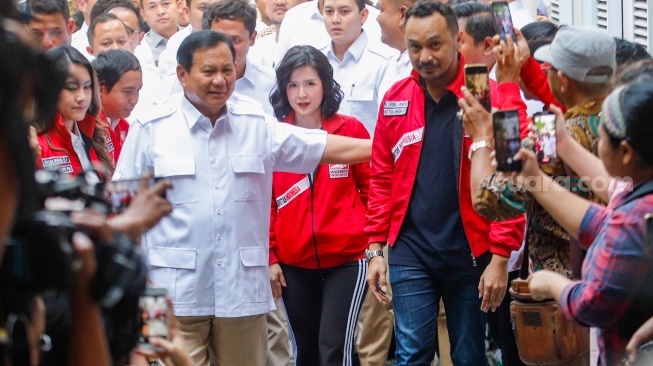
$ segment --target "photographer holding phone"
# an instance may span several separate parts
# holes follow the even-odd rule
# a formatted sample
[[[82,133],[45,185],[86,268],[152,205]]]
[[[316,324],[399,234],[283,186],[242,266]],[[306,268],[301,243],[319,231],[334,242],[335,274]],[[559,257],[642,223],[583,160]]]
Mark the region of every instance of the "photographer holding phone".
[[[614,197],[612,208],[607,208],[578,196],[557,184],[540,169],[534,153],[526,148],[521,150],[515,157],[523,161],[523,170],[511,176],[515,185],[524,186],[526,179],[535,179],[541,183],[540,189],[531,189],[530,193],[568,233],[590,248],[583,265],[582,280],[575,281],[552,271],[545,270],[536,272],[529,277],[529,285],[533,298],[538,300],[552,298],[561,304],[566,316],[583,325],[599,327],[600,365],[615,365],[620,362],[631,335],[653,315],[653,292],[649,284],[653,278],[653,252],[647,243],[644,216],[653,211],[653,150],[649,142],[653,136],[653,129],[650,124],[650,112],[653,105],[653,86],[644,81],[620,87],[614,90],[603,103],[599,148],[601,159],[610,175],[629,177],[633,180],[633,191],[621,193]]]

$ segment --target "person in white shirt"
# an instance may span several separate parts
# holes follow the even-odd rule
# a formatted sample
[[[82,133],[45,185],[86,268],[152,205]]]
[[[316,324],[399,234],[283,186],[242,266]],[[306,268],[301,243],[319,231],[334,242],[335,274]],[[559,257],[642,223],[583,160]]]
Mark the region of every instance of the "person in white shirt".
[[[94,56],[104,51],[118,48],[130,51],[130,42],[127,27],[123,21],[118,18],[113,14],[106,13],[98,16],[92,21],[88,31],[89,45],[87,48],[88,55]]]
[[[173,90],[179,90],[175,86],[176,80],[177,52],[184,39],[193,32],[198,31],[202,29],[202,17],[207,6],[220,0],[186,0],[186,6],[184,9],[190,21],[190,25],[174,34],[167,42],[166,49],[161,52],[158,64],[159,74],[162,81],[161,89],[167,93]]]
[[[331,40],[328,33],[325,28],[323,14],[324,0],[312,0],[301,4],[288,11],[285,17],[278,38],[279,49],[282,56],[292,47],[298,45],[311,45],[319,49],[329,44]],[[381,49],[386,48],[384,52],[392,53],[392,50],[385,47],[381,42],[381,32],[378,24],[375,20],[379,12],[374,6],[364,5],[368,12],[368,17],[370,21],[366,22],[363,27],[368,35],[369,41],[381,44]]]
[[[404,33],[404,16],[407,9],[415,3],[415,0],[378,0],[377,5],[380,12],[376,19],[381,29],[381,41],[390,47],[399,51],[399,55],[391,60],[387,76],[384,80],[380,95],[383,95],[395,82],[407,77],[413,69],[408,55]]]
[[[236,78],[235,93],[241,94],[251,98],[262,104],[264,111],[269,114],[273,115],[273,110],[269,100],[270,93],[275,84],[275,76],[271,69],[264,68],[252,62],[248,55],[250,48],[256,42],[256,9],[248,2],[241,0],[222,0],[207,7],[204,13],[202,25],[204,30],[212,30],[222,32],[231,38],[236,51]]]
[[[84,22],[78,31],[72,34],[71,41],[71,45],[83,54],[87,59],[92,60],[91,55],[87,52],[87,48],[89,45],[87,34],[88,28],[91,22],[90,17],[91,12],[97,0],[77,0],[77,7],[84,15]]]
[[[188,36],[179,48],[180,64],[177,69],[183,92],[155,111],[150,117],[132,125],[113,176],[114,180],[130,179],[152,170],[155,176],[169,178],[174,186],[167,194],[174,207],[171,214],[143,236],[142,243],[153,284],[168,289],[193,361],[196,365],[265,366],[267,348],[266,313],[274,308],[268,274],[270,206],[273,171],[312,172],[318,164],[339,163],[355,163],[370,160],[372,142],[327,134],[320,130],[308,130],[280,122],[263,112],[259,104],[246,97],[232,94],[236,78],[235,51],[228,36],[218,32],[200,31]]]
[[[278,63],[284,56],[281,52],[278,44],[279,34],[282,22],[288,10],[306,1],[304,0],[265,0],[266,12],[275,28],[275,32],[264,37],[260,37],[260,32],[255,45],[250,50],[250,54],[253,55],[252,59],[257,60],[261,66],[274,69]]]
[[[141,13],[150,29],[145,36],[145,40],[151,49],[155,65],[158,65],[159,56],[166,47],[168,41],[179,29],[178,21],[179,15],[179,7],[183,5],[182,0],[141,0]]]
[[[391,56],[378,48],[377,44],[369,40],[367,34],[362,28],[368,19],[368,11],[363,0],[325,0],[324,7],[324,23],[332,41],[320,49],[327,57],[334,70],[334,78],[341,86],[344,96],[340,109],[340,113],[355,117],[363,123],[371,136],[373,136],[378,115],[379,103],[383,96],[380,91],[388,66]]]

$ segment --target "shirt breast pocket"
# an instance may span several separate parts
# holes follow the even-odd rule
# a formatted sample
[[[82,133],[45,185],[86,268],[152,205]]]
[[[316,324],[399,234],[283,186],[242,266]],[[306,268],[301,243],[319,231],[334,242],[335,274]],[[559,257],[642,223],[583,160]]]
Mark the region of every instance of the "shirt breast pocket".
[[[361,86],[359,87],[353,86],[351,90],[351,94],[348,100],[354,104],[352,107],[353,112],[352,114],[356,116],[362,116],[370,114],[375,116],[378,112],[377,105],[375,99],[375,87],[367,87]],[[362,117],[358,117],[359,119]]]
[[[166,178],[171,180],[173,184],[173,188],[167,191],[167,197],[170,202],[174,204],[185,204],[198,202],[196,176],[194,157],[186,157],[164,158],[154,160],[154,172],[156,178]]]
[[[265,182],[265,169],[262,155],[256,154],[245,154],[241,155],[231,155],[230,159],[234,175],[234,197],[235,201],[256,201],[260,200],[264,189],[263,185]]]

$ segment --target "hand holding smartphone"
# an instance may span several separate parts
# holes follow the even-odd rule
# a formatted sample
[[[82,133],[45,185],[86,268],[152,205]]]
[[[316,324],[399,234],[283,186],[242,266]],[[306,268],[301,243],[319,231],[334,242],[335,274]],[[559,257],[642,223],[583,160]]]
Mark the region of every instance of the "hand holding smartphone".
[[[519,150],[521,146],[519,123],[519,116],[517,110],[511,110],[507,111],[498,111],[493,114],[494,140],[497,164],[497,171],[506,172],[512,172],[521,171],[522,167],[521,161],[513,159],[515,155]]]
[[[492,107],[491,104],[489,77],[487,65],[483,64],[471,64],[464,67],[465,81],[465,85],[470,92],[485,109],[490,112]]]
[[[148,342],[150,337],[161,337],[169,340],[169,311],[168,304],[166,300],[167,290],[160,288],[147,287],[144,295],[140,297],[139,304],[141,315],[141,334],[139,335],[138,346],[140,348],[162,352]]]
[[[509,6],[506,1],[495,1],[491,3],[491,7],[494,15],[495,25],[497,32],[500,36],[501,40],[506,41],[506,35],[510,35],[513,41],[516,41],[516,36],[513,25]]]

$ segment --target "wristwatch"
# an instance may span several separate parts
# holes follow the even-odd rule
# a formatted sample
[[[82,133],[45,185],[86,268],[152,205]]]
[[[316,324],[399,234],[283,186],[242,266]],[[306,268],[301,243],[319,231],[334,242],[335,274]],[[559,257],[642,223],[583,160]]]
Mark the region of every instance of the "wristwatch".
[[[372,258],[379,256],[383,257],[383,250],[370,250],[366,249],[365,252],[365,258],[368,263],[369,263]]]
[[[471,159],[474,152],[475,152],[480,149],[485,148],[491,149],[492,145],[492,141],[490,140],[481,140],[479,141],[473,142],[470,147],[468,158]]]

